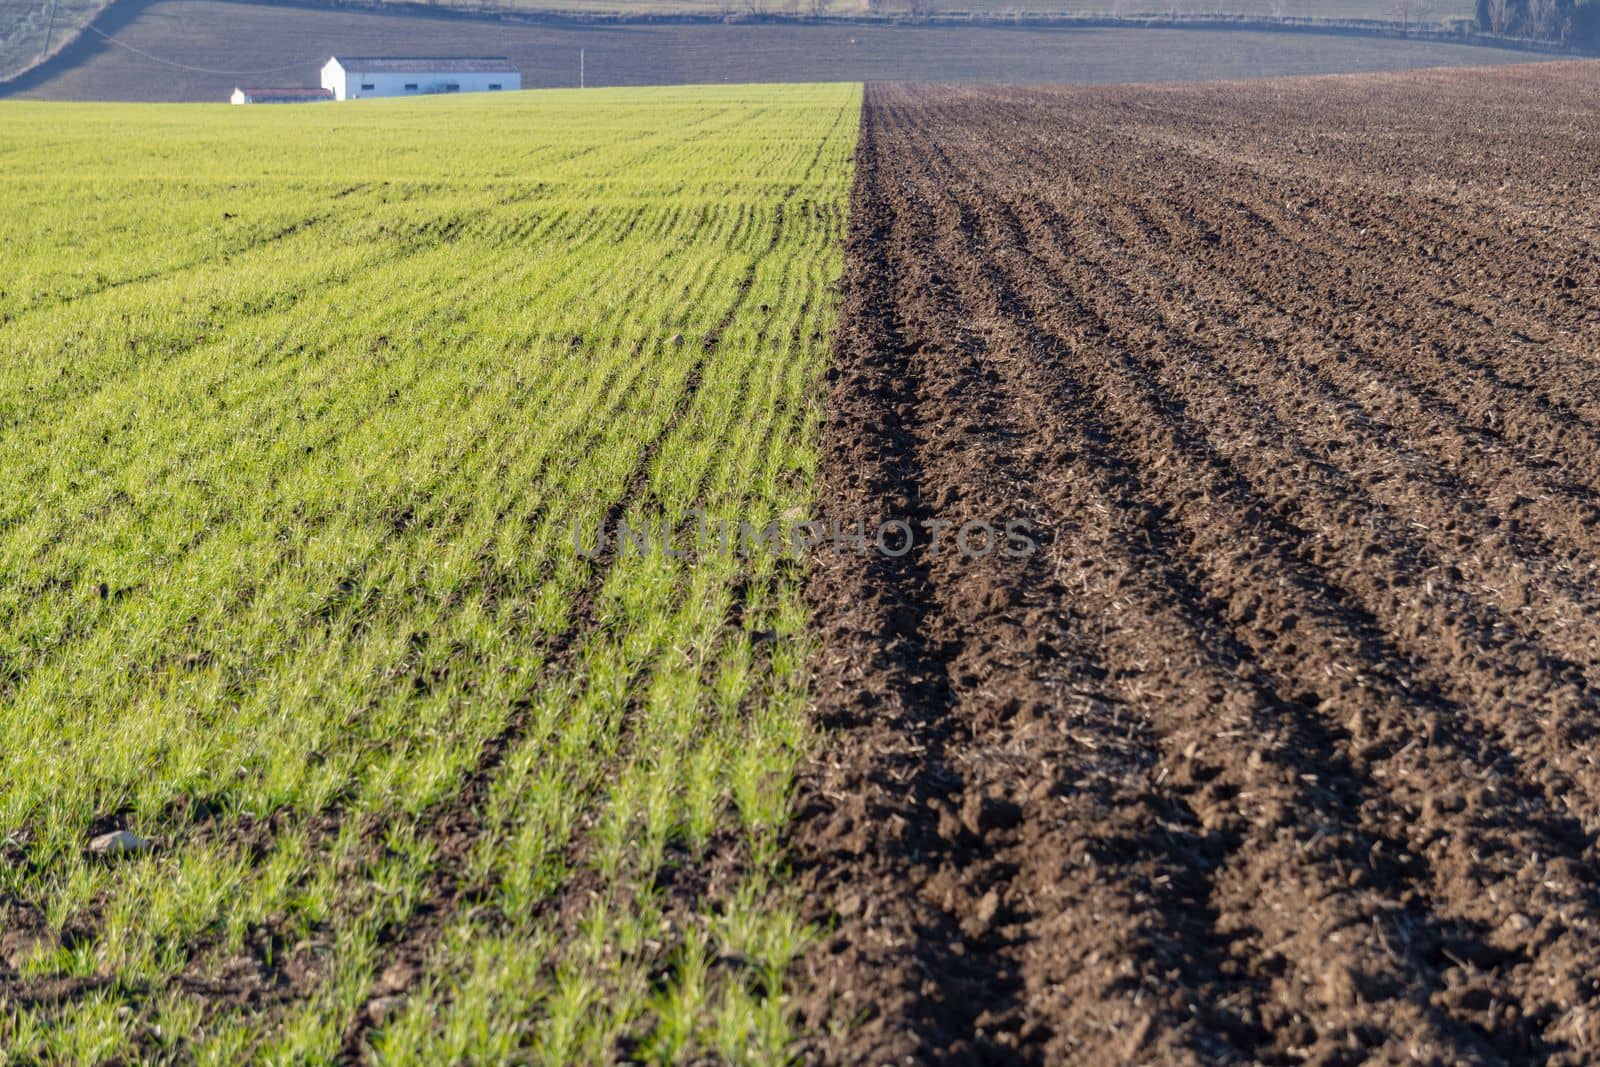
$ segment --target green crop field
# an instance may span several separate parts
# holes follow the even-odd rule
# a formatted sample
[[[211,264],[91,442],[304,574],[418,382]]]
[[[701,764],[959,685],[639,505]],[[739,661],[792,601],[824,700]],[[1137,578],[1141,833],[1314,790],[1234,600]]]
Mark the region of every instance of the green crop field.
[[[579,553],[572,525],[706,510],[755,523],[803,512],[810,500],[820,372],[831,328],[860,102],[858,86],[552,92],[281,108],[0,103],[0,621],[0,1062],[315,1060],[351,1053],[384,1061],[679,1059],[700,1051],[732,1061],[771,1061],[793,1040],[783,975],[807,939],[777,851],[795,766],[807,749],[804,610],[799,569],[779,552]],[[139,836],[135,852],[100,855],[91,842],[118,829]]]

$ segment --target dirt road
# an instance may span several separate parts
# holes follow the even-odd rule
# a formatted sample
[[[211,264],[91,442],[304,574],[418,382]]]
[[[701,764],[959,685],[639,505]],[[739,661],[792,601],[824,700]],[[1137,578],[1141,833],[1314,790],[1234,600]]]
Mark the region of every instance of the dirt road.
[[[1031,522],[1040,546],[1030,557],[822,555],[811,586],[821,634],[818,711],[834,742],[804,783],[796,852],[819,919],[838,929],[806,962],[808,1022],[834,1035],[808,1051],[821,1060],[1483,1062],[1535,1056],[1576,1064],[1600,1053],[1600,775],[1593,763],[1600,712],[1600,171],[1600,66],[1555,66],[1164,88],[1039,91],[873,88],[867,98],[821,500],[830,515]]]

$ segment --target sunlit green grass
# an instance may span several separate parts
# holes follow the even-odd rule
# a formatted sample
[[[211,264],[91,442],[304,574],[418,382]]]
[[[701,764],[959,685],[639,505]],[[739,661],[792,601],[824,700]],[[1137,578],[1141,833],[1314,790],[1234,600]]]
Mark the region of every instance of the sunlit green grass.
[[[360,1034],[367,1054],[386,1061],[678,1059],[697,1053],[770,1063],[791,1041],[783,972],[806,938],[784,889],[777,841],[804,732],[805,621],[798,566],[774,556],[622,557],[599,567],[574,551],[570,527],[621,506],[633,518],[704,509],[756,522],[805,510],[815,461],[816,381],[831,328],[860,89],[782,86],[525,94],[282,108],[0,104],[0,492],[0,834],[25,861],[0,865],[0,924],[35,935],[15,988],[84,980],[59,1002],[0,1001],[0,1046],[19,1061],[135,1058],[316,1060],[335,1055],[413,917],[447,885],[474,904],[448,917],[401,1002]],[[244,963],[279,970],[292,952],[317,964],[272,1001],[235,1008],[208,992]],[[465,852],[437,838],[490,741],[512,727]],[[718,855],[741,872],[710,902],[663,893],[661,874]],[[93,829],[124,826],[158,843],[150,854],[108,862],[86,852]]]

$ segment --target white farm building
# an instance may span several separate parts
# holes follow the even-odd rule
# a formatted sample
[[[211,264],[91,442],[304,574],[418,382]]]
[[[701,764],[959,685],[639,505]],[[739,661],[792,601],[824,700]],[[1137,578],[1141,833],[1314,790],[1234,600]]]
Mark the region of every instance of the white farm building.
[[[520,90],[522,77],[517,67],[503,57],[429,58],[375,57],[346,57],[334,56],[322,67],[321,84],[337,100],[434,94]]]
[[[283,87],[264,88],[258,87],[236,87],[230,97],[230,101],[235,105],[268,103],[297,103],[329,101],[334,97],[328,90],[319,88]]]

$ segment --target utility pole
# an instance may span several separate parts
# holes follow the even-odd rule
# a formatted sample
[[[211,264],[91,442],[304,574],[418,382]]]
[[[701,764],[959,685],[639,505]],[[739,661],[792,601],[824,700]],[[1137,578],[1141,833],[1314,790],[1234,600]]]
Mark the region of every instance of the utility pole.
[[[43,48],[41,52],[41,59],[48,56],[50,46],[53,36],[53,23],[57,5],[57,0],[51,0],[47,23],[47,29]]]
[[[585,88],[585,50],[580,47],[580,89]]]

